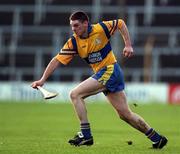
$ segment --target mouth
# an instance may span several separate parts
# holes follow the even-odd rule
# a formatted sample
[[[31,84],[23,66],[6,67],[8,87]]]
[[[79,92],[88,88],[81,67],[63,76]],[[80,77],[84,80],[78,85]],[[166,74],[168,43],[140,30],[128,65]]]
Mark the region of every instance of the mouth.
[[[74,33],[79,36],[81,35],[77,32]]]

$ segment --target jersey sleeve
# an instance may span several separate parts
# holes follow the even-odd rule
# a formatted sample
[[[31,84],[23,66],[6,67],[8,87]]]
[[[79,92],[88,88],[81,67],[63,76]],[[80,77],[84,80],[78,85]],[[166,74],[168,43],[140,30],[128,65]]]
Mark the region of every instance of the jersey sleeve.
[[[77,53],[77,51],[74,47],[72,42],[72,38],[70,38],[64,45],[62,49],[60,51],[55,57],[58,61],[65,65],[66,65],[73,59],[74,55],[78,54]]]
[[[117,29],[121,29],[122,25],[124,21],[121,19],[116,19],[118,20],[104,21],[103,22],[106,26],[110,35],[111,37]]]

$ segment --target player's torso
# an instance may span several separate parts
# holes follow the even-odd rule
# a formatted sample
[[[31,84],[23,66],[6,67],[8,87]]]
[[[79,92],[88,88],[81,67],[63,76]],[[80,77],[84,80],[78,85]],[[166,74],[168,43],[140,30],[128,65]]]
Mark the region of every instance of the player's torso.
[[[101,49],[105,45],[106,41],[106,39],[102,32],[103,28],[102,30],[98,25],[96,25],[92,27],[92,31],[87,39],[81,39],[77,37],[76,40],[77,41],[78,53],[81,58],[83,58],[87,57],[89,53],[95,52]]]
[[[109,41],[106,36],[102,27],[98,24],[97,24],[92,27],[92,31],[87,39],[81,39],[78,37],[76,37],[77,48],[79,56],[87,61],[91,66],[95,72],[101,68],[102,67],[112,63],[116,62],[116,60],[112,51],[105,57],[102,57],[102,53],[105,53],[107,49],[108,50],[112,50],[110,49],[111,47]],[[102,52],[99,52],[100,51]]]

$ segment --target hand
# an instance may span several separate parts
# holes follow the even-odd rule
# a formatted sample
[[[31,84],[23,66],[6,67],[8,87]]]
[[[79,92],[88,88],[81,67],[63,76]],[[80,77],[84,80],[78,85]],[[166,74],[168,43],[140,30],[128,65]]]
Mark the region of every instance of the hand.
[[[129,47],[125,47],[123,50],[123,53],[124,57],[130,58],[133,54],[133,52],[134,52],[132,47],[131,46],[127,46]]]
[[[37,89],[37,86],[41,86],[45,83],[41,80],[36,80],[38,81],[34,81],[31,85],[32,88]]]

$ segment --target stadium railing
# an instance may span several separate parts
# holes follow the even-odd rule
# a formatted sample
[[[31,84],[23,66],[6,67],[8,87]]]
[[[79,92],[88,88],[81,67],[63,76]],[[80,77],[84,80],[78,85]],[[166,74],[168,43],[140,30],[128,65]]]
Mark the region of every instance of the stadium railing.
[[[38,78],[49,61],[58,51],[68,37],[68,36],[72,34],[68,24],[68,17],[71,12],[80,9],[78,5],[61,5],[56,6],[52,5],[14,5],[0,5],[0,14],[5,17],[0,23],[0,51],[1,55],[0,62],[0,80],[33,80]],[[125,76],[127,81],[143,81],[143,70],[144,68],[143,64],[145,49],[145,45],[149,36],[153,36],[155,40],[152,48],[153,52],[151,53],[152,59],[151,67],[146,68],[145,72],[151,72],[150,75],[151,81],[155,82],[160,81],[168,82],[175,81],[179,81],[180,70],[178,69],[180,65],[178,61],[173,65],[171,65],[172,62],[178,60],[180,57],[180,43],[178,39],[180,35],[179,20],[174,21],[180,16],[180,7],[176,6],[167,7],[153,7],[153,13],[154,19],[150,25],[147,25],[142,22],[144,20],[145,16],[144,6],[131,6],[124,9],[119,6],[104,6],[99,12],[94,6],[86,5],[81,5],[81,9],[88,12],[91,17],[97,13],[101,15],[101,19],[111,19],[121,17],[121,10],[125,10],[125,14],[127,15],[127,22],[132,38],[136,56],[125,63],[120,55],[123,45],[119,45],[119,35],[117,34],[113,38],[112,45],[115,53],[122,63],[122,67],[125,67]],[[56,72],[50,80],[63,80],[67,79],[72,80],[79,81],[92,73],[87,67],[86,63],[73,62],[70,66],[70,68],[60,69]],[[168,14],[170,22],[164,22],[164,15]],[[159,21],[161,21],[165,25],[160,25]],[[59,73],[64,75],[60,78]],[[82,71],[78,71],[80,66]],[[56,22],[59,18],[60,22]],[[91,20],[98,20],[94,18]]]

